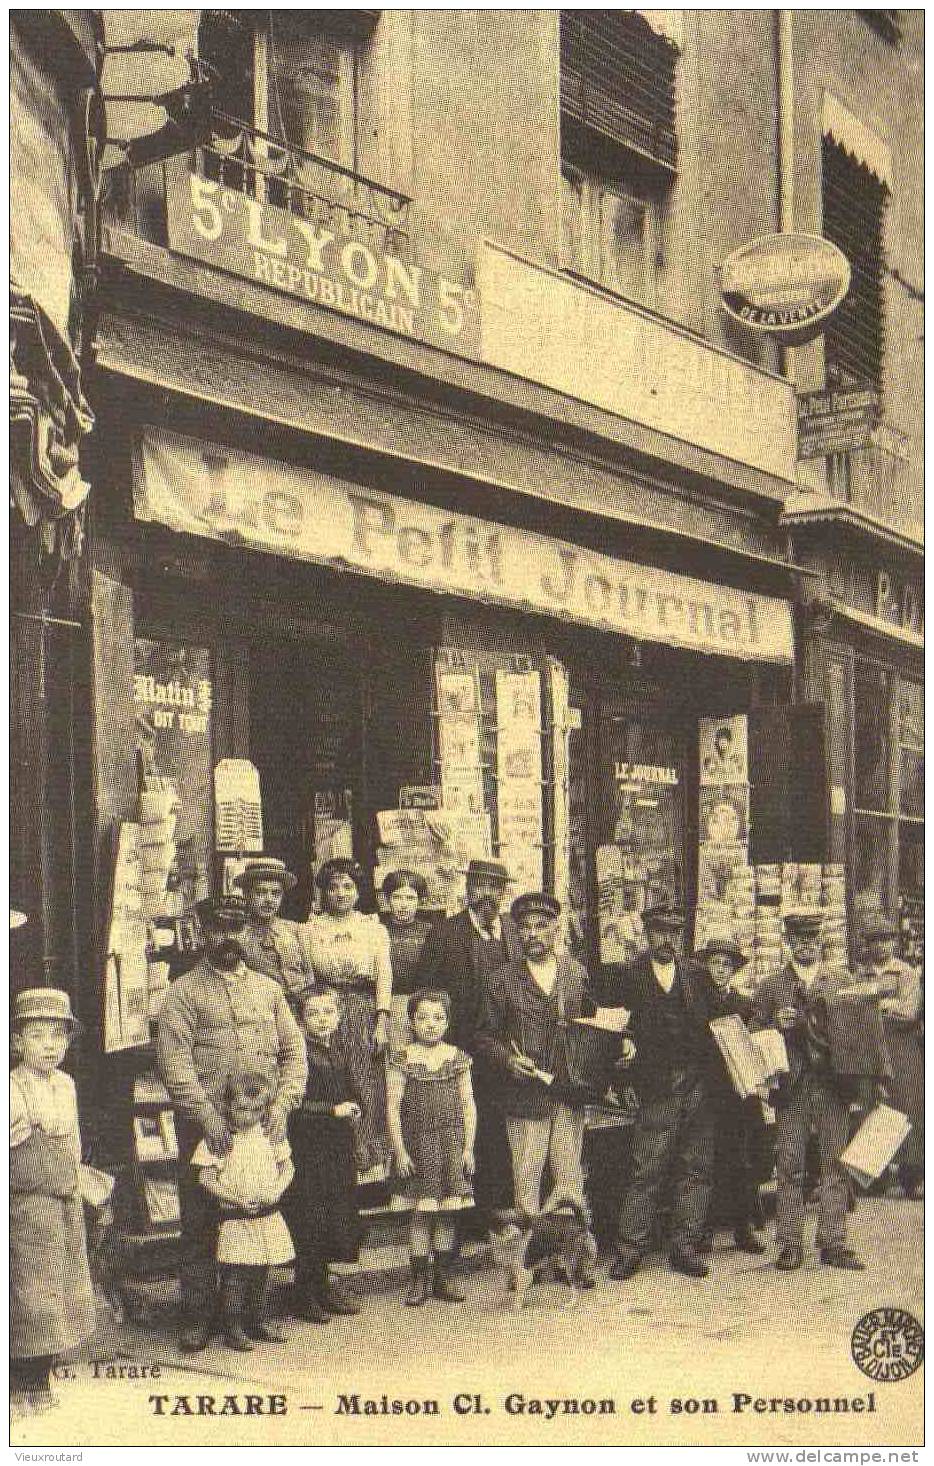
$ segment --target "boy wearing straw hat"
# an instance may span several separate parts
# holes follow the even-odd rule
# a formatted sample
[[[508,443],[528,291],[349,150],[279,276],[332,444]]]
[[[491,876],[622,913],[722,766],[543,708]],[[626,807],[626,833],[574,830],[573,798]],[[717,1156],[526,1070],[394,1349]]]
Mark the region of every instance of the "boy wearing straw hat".
[[[81,1143],[74,1081],[59,1068],[78,1026],[67,992],[53,988],[34,988],[19,992],[14,999],[12,1045],[20,1061],[10,1074],[10,1264],[11,1404],[25,1413],[40,1413],[54,1405],[49,1372],[57,1356],[78,1346],[95,1331],[96,1313],[88,1261],[82,1198],[79,1183]]]

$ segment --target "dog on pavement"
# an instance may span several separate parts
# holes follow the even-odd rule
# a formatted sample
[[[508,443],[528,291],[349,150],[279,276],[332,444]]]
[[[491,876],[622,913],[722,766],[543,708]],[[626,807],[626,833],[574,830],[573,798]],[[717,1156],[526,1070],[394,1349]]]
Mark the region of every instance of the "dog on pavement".
[[[532,1214],[516,1209],[494,1212],[494,1225],[489,1235],[493,1261],[505,1271],[515,1311],[522,1310],[531,1284],[550,1272],[570,1285],[569,1304],[577,1303],[582,1290],[593,1285],[592,1271],[596,1258],[596,1245],[583,1207],[574,1199],[562,1198],[540,1214]]]

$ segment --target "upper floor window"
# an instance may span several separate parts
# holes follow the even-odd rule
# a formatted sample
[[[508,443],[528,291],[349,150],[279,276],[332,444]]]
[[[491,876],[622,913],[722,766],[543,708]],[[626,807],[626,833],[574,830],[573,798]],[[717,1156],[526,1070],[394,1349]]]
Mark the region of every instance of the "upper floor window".
[[[315,154],[349,169],[356,168],[358,129],[357,89],[360,30],[334,20],[335,12],[278,10],[265,12],[205,11],[199,31],[199,52],[216,71],[215,101],[218,112],[309,153]]]
[[[570,271],[651,307],[656,304],[655,278],[659,241],[659,215],[677,167],[676,75],[679,52],[674,24],[678,12],[598,11],[561,11],[560,20],[562,195],[564,264]]]
[[[852,278],[849,293],[825,332],[825,357],[828,383],[867,382],[882,385],[884,353],[884,278],[883,217],[889,189],[866,164],[860,162],[838,142],[825,134],[822,147],[823,234],[843,251],[851,264]]]

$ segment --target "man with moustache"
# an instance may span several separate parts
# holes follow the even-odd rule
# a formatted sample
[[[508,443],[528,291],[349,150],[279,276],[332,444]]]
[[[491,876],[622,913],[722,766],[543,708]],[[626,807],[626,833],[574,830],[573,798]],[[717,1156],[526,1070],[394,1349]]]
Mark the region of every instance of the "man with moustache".
[[[246,964],[252,970],[269,976],[281,986],[294,1007],[298,995],[312,980],[312,973],[299,935],[300,923],[282,918],[279,914],[286,893],[294,889],[298,880],[280,859],[265,856],[252,859],[233,883],[243,892],[247,910],[247,923],[240,938]]]
[[[486,1018],[478,1039],[479,1052],[487,1058],[496,1077],[511,1152],[517,1208],[531,1216],[561,1201],[573,1202],[586,1211],[582,1157],[585,1122],[584,1104],[568,1103],[571,1092],[566,1031],[570,1023],[595,1011],[585,968],[570,955],[555,953],[561,904],[550,894],[538,891],[520,895],[511,907],[521,946],[521,956],[490,976],[486,983]],[[578,1278],[580,1286],[593,1287],[593,1272],[588,1266]],[[551,1190],[543,1203],[542,1187],[547,1165]],[[551,1085],[540,1076],[553,1076]]]
[[[632,1168],[618,1223],[617,1255],[608,1274],[614,1281],[632,1278],[650,1248],[660,1195],[670,1173],[673,1199],[669,1260],[673,1270],[701,1279],[710,1271],[699,1252],[709,1206],[714,1158],[715,1116],[709,1077],[710,1044],[709,1019],[723,1011],[716,989],[683,961],[679,953],[685,917],[680,909],[663,902],[641,913],[649,950],[629,964],[604,968],[601,1001],[630,1011],[629,1027],[635,1046],[635,1061],[627,1077],[642,1101],[632,1136]]]
[[[246,921],[246,905],[238,895],[204,900],[196,906],[206,946],[203,958],[171,986],[159,1014],[156,1049],[157,1067],[174,1105],[179,1153],[179,1191],[181,1227],[179,1283],[185,1323],[179,1342],[185,1353],[205,1349],[217,1322],[216,1240],[219,1218],[217,1201],[200,1186],[190,1158],[202,1138],[216,1155],[225,1155],[232,1142],[223,1110],[228,1081],[245,1070],[262,1072],[270,1079],[273,1098],[268,1120],[269,1137],[274,1143],[285,1139],[287,1116],[302,1100],[307,1079],[306,1046],[279,983],[246,967],[240,940]]]
[[[492,1092],[495,1086],[487,1064],[477,1053],[476,1039],[484,1017],[484,993],[486,978],[522,954],[513,918],[501,910],[509,880],[509,871],[500,861],[473,858],[466,869],[466,908],[436,925],[427,937],[419,960],[415,983],[416,987],[447,991],[451,1000],[451,1021],[446,1040],[476,1058],[473,1077],[477,1114],[475,1193],[477,1227],[483,1232],[490,1209],[512,1204],[512,1171],[503,1118]]]

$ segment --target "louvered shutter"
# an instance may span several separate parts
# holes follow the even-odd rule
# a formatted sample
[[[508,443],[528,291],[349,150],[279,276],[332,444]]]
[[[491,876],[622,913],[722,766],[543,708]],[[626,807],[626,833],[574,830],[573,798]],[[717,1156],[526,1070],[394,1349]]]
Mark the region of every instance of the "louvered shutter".
[[[566,134],[575,135],[578,129],[619,150],[635,154],[661,172],[674,174],[677,164],[676,101],[677,46],[655,31],[637,12],[618,10],[576,10],[561,12],[561,99],[562,121]]]
[[[851,157],[838,143],[826,136],[823,141],[823,228],[825,236],[841,249],[851,264],[852,282],[846,298],[827,328],[824,338],[829,380],[852,380],[880,384],[882,379],[884,343],[883,254],[883,215],[889,190],[870,169]]]

